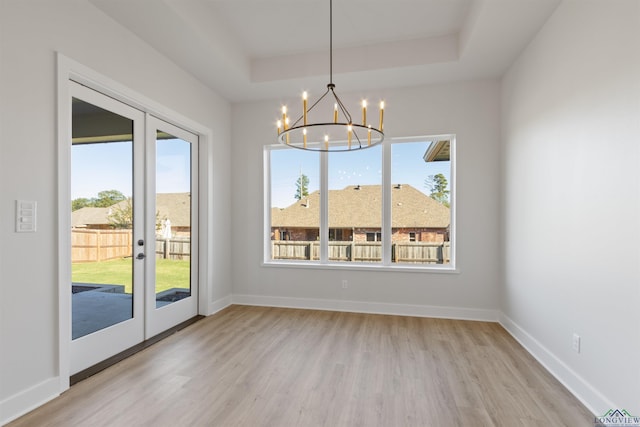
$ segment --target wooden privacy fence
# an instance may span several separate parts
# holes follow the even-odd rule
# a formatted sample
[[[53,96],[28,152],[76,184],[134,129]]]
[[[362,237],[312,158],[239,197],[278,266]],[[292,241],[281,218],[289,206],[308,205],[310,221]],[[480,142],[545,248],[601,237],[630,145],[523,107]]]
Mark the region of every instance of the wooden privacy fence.
[[[89,262],[102,261],[130,256],[132,252],[132,230],[72,230],[71,235],[72,262]]]
[[[156,238],[156,258],[159,258],[175,260],[186,260],[190,259],[190,252],[191,246],[189,237],[176,237],[172,238]]]
[[[397,242],[392,244],[392,263],[438,264],[450,264],[450,242],[439,243],[431,242]],[[381,242],[367,242],[329,241],[328,248],[330,261],[345,261],[378,262],[382,260],[382,247]],[[272,260],[319,260],[319,241],[277,241],[273,240],[271,244],[272,248]]]
[[[103,261],[132,256],[132,230],[123,229],[111,230],[80,230],[74,229],[71,234],[72,262],[90,262]],[[190,259],[190,252],[191,246],[189,237],[176,237],[168,239],[157,238],[155,245],[156,258],[161,258],[177,260]]]

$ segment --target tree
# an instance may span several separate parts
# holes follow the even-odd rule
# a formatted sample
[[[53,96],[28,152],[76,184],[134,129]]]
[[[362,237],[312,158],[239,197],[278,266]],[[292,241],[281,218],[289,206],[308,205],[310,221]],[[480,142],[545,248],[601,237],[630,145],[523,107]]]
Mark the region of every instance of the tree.
[[[301,200],[303,197],[307,197],[309,193],[308,192],[309,179],[306,175],[302,174],[301,174],[299,178],[297,179],[296,184],[296,192],[294,196],[297,200]]]
[[[108,207],[127,199],[120,191],[116,190],[105,190],[98,193],[98,198],[93,200],[92,206],[97,207]]]
[[[435,175],[430,175],[425,181],[425,186],[431,190],[430,197],[445,206],[450,207],[449,198],[450,191],[446,188],[448,187],[448,182],[446,178],[443,174],[440,173]]]
[[[132,229],[132,224],[133,212],[131,198],[127,198],[125,203],[113,207],[107,217],[108,222],[112,228],[121,229]]]
[[[74,211],[83,208],[83,207],[92,206],[92,202],[90,199],[84,198],[78,198],[72,200],[72,207],[71,205],[72,211]]]
[[[125,203],[121,203],[113,205],[107,217],[108,222],[111,227],[117,229],[132,229],[133,215],[132,198],[127,198]],[[163,221],[167,219],[166,217],[161,217],[158,210],[155,217],[156,227],[156,231],[161,229]]]

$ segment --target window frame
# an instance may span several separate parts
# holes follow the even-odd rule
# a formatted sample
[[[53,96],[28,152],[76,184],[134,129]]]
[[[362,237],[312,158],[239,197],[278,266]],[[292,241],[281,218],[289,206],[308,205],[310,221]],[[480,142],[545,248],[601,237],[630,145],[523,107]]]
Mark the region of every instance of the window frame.
[[[382,240],[382,230],[380,231],[365,232],[366,236],[366,241],[369,242],[381,242]],[[369,239],[372,234],[373,239],[371,240]]]
[[[459,273],[457,260],[456,213],[457,199],[456,182],[456,162],[457,143],[455,134],[437,134],[425,136],[386,138],[382,145],[382,228],[382,260],[376,263],[358,262],[329,262],[328,257],[329,229],[328,218],[328,152],[319,152],[320,190],[320,227],[319,231],[320,255],[319,260],[271,260],[271,152],[276,150],[293,149],[279,144],[268,144],[263,147],[263,224],[264,230],[262,267],[286,267],[297,268],[396,271],[446,273]],[[407,264],[391,262],[392,240],[392,222],[391,218],[392,204],[391,192],[392,188],[391,176],[392,146],[396,144],[416,142],[425,142],[437,140],[450,140],[450,212],[451,216],[449,229],[450,253],[450,262],[446,264]]]

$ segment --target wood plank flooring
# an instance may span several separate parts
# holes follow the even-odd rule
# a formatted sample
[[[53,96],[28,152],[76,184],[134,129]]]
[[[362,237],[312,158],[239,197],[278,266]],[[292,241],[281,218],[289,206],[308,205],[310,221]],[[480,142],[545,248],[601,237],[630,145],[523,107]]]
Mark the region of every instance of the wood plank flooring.
[[[58,398],[13,422],[8,426],[306,426],[444,426],[521,426],[593,426],[593,416],[558,382],[539,365],[502,327],[495,323],[244,306],[232,306],[183,330],[102,372],[79,383]]]

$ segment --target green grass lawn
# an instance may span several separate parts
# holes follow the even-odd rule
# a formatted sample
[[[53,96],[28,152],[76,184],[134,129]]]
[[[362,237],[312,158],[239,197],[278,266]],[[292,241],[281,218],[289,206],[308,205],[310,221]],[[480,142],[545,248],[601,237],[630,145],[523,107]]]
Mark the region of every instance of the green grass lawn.
[[[129,258],[105,261],[84,263],[72,263],[72,281],[79,283],[105,284],[124,285],[126,293],[132,293],[132,266],[133,260]],[[189,272],[190,268],[190,261],[186,260],[178,260],[156,259],[156,293],[172,288],[189,288],[190,276]]]

